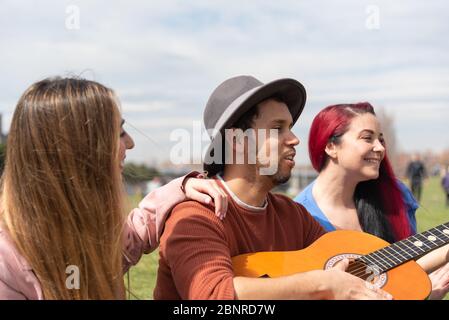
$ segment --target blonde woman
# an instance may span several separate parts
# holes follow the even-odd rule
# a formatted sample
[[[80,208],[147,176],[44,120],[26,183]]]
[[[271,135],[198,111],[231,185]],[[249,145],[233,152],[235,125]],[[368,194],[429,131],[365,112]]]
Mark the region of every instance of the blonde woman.
[[[150,193],[127,217],[123,213],[123,196],[121,172],[126,151],[134,146],[132,139],[122,128],[123,123],[116,98],[113,91],[96,82],[69,78],[54,78],[37,82],[27,89],[18,102],[12,121],[8,138],[5,170],[2,179],[0,225],[0,299],[121,299],[125,297],[123,275],[130,265],[137,263],[143,253],[150,252],[155,248],[167,214],[174,205],[188,198],[207,203],[215,203],[216,214],[222,216],[226,209],[227,200],[213,181],[193,178],[197,173],[180,178]],[[74,269],[79,277],[79,286],[66,280]]]

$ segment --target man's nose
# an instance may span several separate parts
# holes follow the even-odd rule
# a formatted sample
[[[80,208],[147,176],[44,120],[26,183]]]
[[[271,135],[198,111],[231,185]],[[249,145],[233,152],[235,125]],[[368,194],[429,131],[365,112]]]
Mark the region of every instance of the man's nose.
[[[287,144],[290,145],[291,145],[295,146],[299,144],[300,142],[299,138],[298,138],[291,130],[287,139]]]

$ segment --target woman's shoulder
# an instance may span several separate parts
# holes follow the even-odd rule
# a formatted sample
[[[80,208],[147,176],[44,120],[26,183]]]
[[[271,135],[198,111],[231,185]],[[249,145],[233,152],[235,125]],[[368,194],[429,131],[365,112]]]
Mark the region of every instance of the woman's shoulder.
[[[414,210],[416,210],[419,206],[418,202],[417,201],[414,197],[411,191],[401,180],[397,179],[397,183],[402,194],[402,196],[406,205],[410,208]]]
[[[0,228],[0,280],[1,284],[0,289],[0,297],[8,297],[14,299],[42,299],[42,294],[40,288],[39,282],[25,258],[20,254],[17,248],[14,244],[7,230],[1,227]]]
[[[414,197],[411,191],[403,182],[398,179],[397,178],[397,183],[401,192],[410,226],[411,226],[412,231],[413,235],[417,230],[416,211],[419,207],[419,203],[417,201]]]
[[[6,230],[0,226],[0,260],[1,258],[0,268],[6,267],[6,263],[9,266],[19,264],[18,253],[18,252],[7,230]],[[3,274],[1,273],[0,273],[1,276]]]
[[[307,202],[311,200],[312,193],[312,189],[314,182],[313,180],[312,182],[303,189],[293,200],[305,206],[307,203]]]
[[[1,227],[0,228],[0,279],[4,281],[9,280],[7,276],[17,275],[21,270],[25,270],[29,268],[29,265],[18,251],[15,245],[10,236],[8,231]]]

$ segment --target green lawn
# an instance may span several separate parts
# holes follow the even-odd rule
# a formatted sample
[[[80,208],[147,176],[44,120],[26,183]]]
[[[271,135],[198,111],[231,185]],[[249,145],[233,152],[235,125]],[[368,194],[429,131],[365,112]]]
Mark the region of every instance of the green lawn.
[[[422,200],[421,207],[417,211],[416,215],[418,224],[418,231],[421,232],[440,224],[444,223],[449,221],[449,209],[445,205],[445,195],[441,187],[440,182],[440,178],[432,178],[425,182],[423,190]]]
[[[125,284],[131,290],[128,290],[129,299],[136,300],[136,299],[147,300],[152,299],[153,295],[153,290],[156,284],[158,260],[159,259],[158,250],[154,250],[151,254],[144,255],[136,266],[132,267],[125,276]],[[140,200],[137,196],[129,197],[129,207],[134,208]]]
[[[431,178],[425,182],[423,189],[422,199],[420,208],[418,209],[416,213],[418,229],[418,232],[422,232],[436,226],[449,221],[449,209],[445,205],[445,195],[441,187],[440,182],[440,178]],[[445,296],[445,300],[449,300],[449,294]]]
[[[153,295],[153,290],[155,286],[156,282],[157,272],[157,268],[159,256],[158,255],[158,251],[156,250],[150,254],[144,255],[139,263],[135,267],[131,268],[127,275],[125,275],[125,283],[128,284],[128,277],[129,275],[130,291],[130,299],[146,299],[144,300],[152,299]]]
[[[435,226],[443,223],[449,221],[449,209],[445,207],[445,197],[440,185],[440,178],[433,178],[426,181],[423,191],[423,197],[421,206],[417,212],[418,230],[421,232]],[[132,294],[130,299],[152,299],[153,291],[155,284],[157,274],[158,252],[156,251],[148,255],[145,255],[138,264],[129,271],[130,286]],[[130,201],[136,203],[135,198]],[[125,278],[125,282],[127,282],[128,274]],[[449,294],[446,298],[449,299]]]

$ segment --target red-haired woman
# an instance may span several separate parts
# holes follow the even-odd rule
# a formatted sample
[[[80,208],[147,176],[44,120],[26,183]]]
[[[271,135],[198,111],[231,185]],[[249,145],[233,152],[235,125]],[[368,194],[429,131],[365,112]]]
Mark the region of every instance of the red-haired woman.
[[[396,179],[386,153],[386,146],[381,129],[373,108],[369,103],[332,105],[322,110],[313,121],[309,137],[309,155],[313,166],[319,173],[318,177],[294,199],[303,205],[328,232],[338,229],[360,230],[375,235],[389,242],[399,241],[415,233],[416,229],[415,213],[418,205],[408,189]],[[432,298],[442,298],[449,290],[449,265],[431,275],[433,286]],[[425,270],[432,271],[437,267],[433,262],[439,259],[433,259],[445,249],[428,254],[418,261]]]

